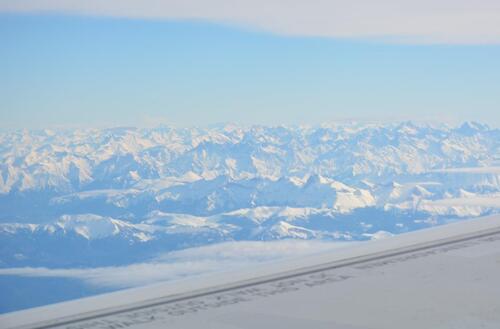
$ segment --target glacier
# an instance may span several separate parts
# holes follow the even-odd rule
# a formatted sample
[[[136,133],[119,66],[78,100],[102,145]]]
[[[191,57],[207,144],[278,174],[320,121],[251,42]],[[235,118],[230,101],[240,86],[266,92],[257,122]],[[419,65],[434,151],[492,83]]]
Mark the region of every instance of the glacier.
[[[378,238],[453,221],[496,213],[500,211],[500,130],[475,122],[454,125],[415,122],[373,123],[346,122],[311,126],[278,126],[222,124],[205,127],[179,127],[161,126],[153,128],[67,129],[24,130],[0,133],[0,268],[31,266],[58,268],[120,266],[151,260],[163,253],[230,241],[267,241],[289,239],[333,241],[357,241]]]

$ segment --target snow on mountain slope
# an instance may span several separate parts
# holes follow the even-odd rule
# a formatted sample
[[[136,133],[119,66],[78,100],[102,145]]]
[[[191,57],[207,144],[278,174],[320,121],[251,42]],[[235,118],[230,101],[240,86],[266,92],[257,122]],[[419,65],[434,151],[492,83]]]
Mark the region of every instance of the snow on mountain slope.
[[[150,256],[154,253],[223,241],[283,239],[287,238],[349,240],[365,239],[407,231],[452,220],[500,212],[500,131],[471,121],[457,126],[404,122],[385,124],[327,124],[320,126],[251,126],[223,125],[205,128],[184,128],[160,127],[149,129],[131,128],[21,131],[0,133],[0,224],[0,264],[30,264],[38,257],[40,264],[50,263],[50,257],[61,260],[61,264],[72,264],[70,253],[85,250],[89,256],[80,264],[93,264],[98,256],[119,263]],[[68,251],[57,249],[62,244]]]
[[[119,234],[126,230],[133,231],[134,227],[133,225],[122,221],[111,218],[107,218],[90,214],[85,215],[64,215],[56,222],[54,226],[49,226],[44,229],[51,230],[55,230],[55,226],[62,229],[64,231],[72,231],[88,240],[95,239],[101,239]],[[136,234],[132,234],[142,240],[143,236]]]
[[[108,217],[104,217],[92,214],[83,214],[79,215],[64,215],[52,223],[46,224],[26,224],[12,223],[0,224],[0,234],[15,234],[22,231],[39,234],[55,235],[63,235],[72,234],[86,240],[104,239],[110,237],[120,235],[139,241],[147,241],[148,237],[144,234],[143,230],[135,225],[119,220]]]
[[[443,126],[419,125],[409,122],[400,124],[380,125],[337,125],[333,128],[323,127],[271,127],[259,126],[235,129],[216,128],[208,129],[196,128],[186,129],[165,128],[150,129],[120,128],[99,130],[25,131],[0,134],[1,182],[0,187],[3,192],[48,189],[55,189],[59,191],[73,191],[94,186],[129,186],[144,180],[152,180],[189,175],[209,179],[219,176],[228,176],[235,180],[256,177],[275,179],[282,177],[301,177],[312,174],[348,179],[359,176],[366,176],[377,182],[402,174],[410,175],[441,171],[453,168],[491,166],[498,158],[500,132],[481,125],[467,123],[457,128]]]

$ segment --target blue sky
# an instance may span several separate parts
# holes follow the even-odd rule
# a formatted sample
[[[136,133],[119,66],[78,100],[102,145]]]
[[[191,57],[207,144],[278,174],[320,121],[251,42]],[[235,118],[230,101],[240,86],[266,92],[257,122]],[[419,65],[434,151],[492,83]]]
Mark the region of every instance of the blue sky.
[[[60,14],[36,14],[0,13],[0,128],[36,128],[62,126],[80,126],[153,125],[161,122],[182,125],[203,125],[227,121],[248,124],[306,123],[311,124],[337,120],[440,120],[451,121],[476,120],[500,127],[500,44],[398,43],[386,38],[305,36],[283,34],[252,27],[199,20],[151,19]]]

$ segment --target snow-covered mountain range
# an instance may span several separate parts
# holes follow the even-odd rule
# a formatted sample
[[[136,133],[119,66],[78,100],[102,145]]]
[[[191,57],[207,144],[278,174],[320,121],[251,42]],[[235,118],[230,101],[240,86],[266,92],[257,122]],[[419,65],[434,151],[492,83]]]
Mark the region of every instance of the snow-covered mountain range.
[[[0,267],[27,265],[53,266],[100,265],[129,263],[153,256],[157,253],[216,242],[236,240],[268,240],[288,238],[344,240],[372,239],[457,219],[484,215],[500,211],[500,130],[470,121],[458,126],[404,122],[387,124],[342,123],[316,127],[223,125],[205,128],[184,128],[162,127],[150,129],[126,128],[102,129],[21,131],[0,134]]]

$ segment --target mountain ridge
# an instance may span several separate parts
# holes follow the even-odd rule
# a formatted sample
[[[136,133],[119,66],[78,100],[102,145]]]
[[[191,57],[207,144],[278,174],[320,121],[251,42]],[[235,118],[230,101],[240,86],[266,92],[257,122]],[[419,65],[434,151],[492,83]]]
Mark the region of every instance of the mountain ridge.
[[[91,255],[103,254],[103,262],[116,262],[98,248],[121,248],[131,254],[130,258],[114,255],[117,263],[126,262],[158,252],[217,242],[238,240],[307,239],[360,240],[398,233],[455,220],[500,212],[500,131],[479,123],[470,122],[455,126],[403,122],[386,124],[345,123],[317,126],[254,126],[222,125],[211,127],[176,128],[172,127],[19,131],[0,134],[0,255],[4,266],[27,264],[39,257],[42,265],[74,264],[69,252],[84,248],[89,254],[81,264],[94,264]],[[73,246],[51,262],[57,244]],[[39,246],[35,251],[30,244]]]

